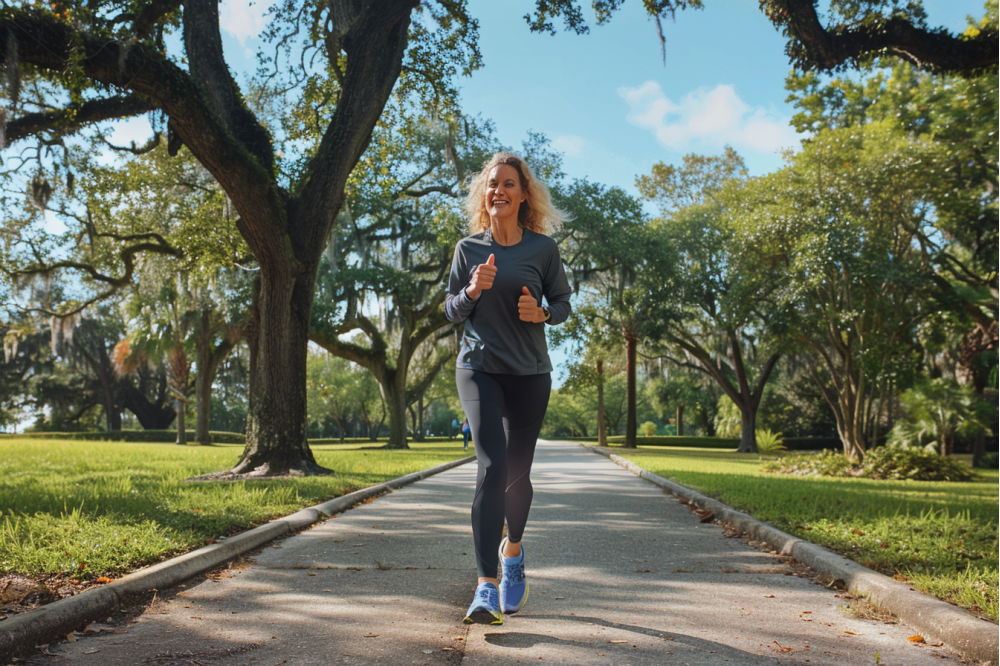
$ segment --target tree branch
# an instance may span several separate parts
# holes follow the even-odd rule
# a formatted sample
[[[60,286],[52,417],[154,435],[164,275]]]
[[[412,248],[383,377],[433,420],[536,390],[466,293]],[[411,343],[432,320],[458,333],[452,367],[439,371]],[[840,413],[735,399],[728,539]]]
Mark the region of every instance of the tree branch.
[[[972,73],[996,68],[998,60],[996,31],[983,30],[973,38],[956,37],[944,29],[927,30],[902,17],[892,17],[881,21],[871,20],[859,21],[855,26],[827,28],[822,25],[816,10],[815,0],[772,0],[766,10],[772,22],[785,25],[789,38],[793,38],[785,50],[796,66],[806,70],[832,71],[867,57],[882,55],[897,55],[924,69],[955,73]]]
[[[154,110],[157,106],[135,94],[87,101],[82,104],[70,105],[64,109],[26,114],[7,123],[5,137],[7,146],[25,138],[49,131],[62,135],[70,134],[87,125],[107,120],[132,117]]]

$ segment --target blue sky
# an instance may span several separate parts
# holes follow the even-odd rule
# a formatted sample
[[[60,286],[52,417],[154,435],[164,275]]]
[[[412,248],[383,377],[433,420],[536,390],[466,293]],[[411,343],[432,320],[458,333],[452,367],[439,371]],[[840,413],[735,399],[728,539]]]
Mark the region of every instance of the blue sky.
[[[706,0],[706,10],[679,12],[675,21],[665,21],[666,62],[664,66],[655,29],[638,0],[628,0],[607,26],[596,26],[587,0],[583,3],[592,31],[582,36],[561,31],[555,36],[530,33],[522,16],[533,10],[534,0],[469,0],[471,13],[479,20],[484,67],[461,84],[464,111],[493,119],[502,142],[518,147],[529,129],[544,132],[565,155],[565,170],[570,177],[581,177],[633,191],[636,174],[648,173],[655,161],[678,162],[686,152],[719,153],[725,144],[733,145],[744,157],[752,174],[764,174],[780,166],[779,149],[796,145],[798,140],[788,122],[794,111],[785,101],[784,80],[790,68],[784,53],[784,40],[751,0]],[[226,54],[237,73],[251,71],[271,0],[223,0],[221,6]],[[982,16],[982,0],[923,0],[931,25],[964,30],[966,15]],[[114,140],[144,142],[150,134],[144,118],[121,124]]]

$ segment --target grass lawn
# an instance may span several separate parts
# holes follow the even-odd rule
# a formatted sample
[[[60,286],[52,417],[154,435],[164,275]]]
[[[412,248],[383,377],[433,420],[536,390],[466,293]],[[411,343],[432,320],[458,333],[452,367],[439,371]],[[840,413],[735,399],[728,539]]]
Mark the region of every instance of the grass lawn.
[[[75,441],[71,440],[0,439],[0,574],[17,573],[36,578],[54,574],[89,581],[101,576],[115,577],[136,568],[200,546],[217,537],[230,535],[316,503],[464,456],[460,438],[452,442],[410,443],[411,450],[393,451],[372,449],[372,444],[326,444],[313,447],[318,463],[337,472],[334,476],[281,480],[263,480],[216,483],[182,483],[189,477],[233,467],[242,452],[242,445],[180,447],[173,444]]]
[[[872,480],[856,478],[802,477],[761,472],[761,456],[709,449],[641,447],[635,451],[612,449],[645,469],[702,492],[800,538],[829,547],[866,566],[905,581],[914,587],[997,621],[998,613],[998,474],[996,470],[978,470],[980,481],[965,483]]]

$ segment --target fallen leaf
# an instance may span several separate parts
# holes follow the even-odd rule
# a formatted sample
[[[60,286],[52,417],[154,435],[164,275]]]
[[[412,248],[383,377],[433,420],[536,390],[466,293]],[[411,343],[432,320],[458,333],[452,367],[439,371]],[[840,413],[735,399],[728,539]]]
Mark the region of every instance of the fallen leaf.
[[[926,644],[932,647],[942,647],[944,643],[940,642],[935,642],[937,643],[930,643]]]
[[[68,642],[75,642],[76,638],[74,632],[69,632],[66,636],[67,643]]]
[[[853,635],[861,635],[849,630],[844,630],[845,635],[846,634]]]
[[[770,595],[764,595],[764,598],[774,598],[774,595],[772,594],[768,594]]]
[[[856,535],[863,536],[866,534],[861,531],[856,529],[855,529],[851,531],[853,532],[852,533]]]
[[[446,646],[441,649],[444,651],[454,651],[454,648]]]
[[[561,597],[561,596],[559,597],[555,597],[556,600],[561,600],[565,599],[565,597]]]
[[[317,576],[317,573],[313,572],[307,572],[307,576]]]
[[[97,578],[95,582],[99,584],[104,584],[108,583],[113,582],[114,579],[105,576],[101,576]]]
[[[628,641],[623,639],[612,639],[607,642],[611,643],[620,644],[624,644],[628,643]]]
[[[638,569],[634,571],[637,573],[649,573],[652,571],[648,569]]]
[[[908,641],[916,643],[924,643],[925,641],[924,637],[920,635],[915,635],[908,637]]]
[[[366,634],[362,637],[378,637],[378,634],[375,634],[371,632],[370,632]]]
[[[89,648],[91,649],[84,650],[84,654],[93,654],[99,652],[99,648]]]
[[[198,616],[191,616],[191,618],[189,619],[202,620],[202,618]]]

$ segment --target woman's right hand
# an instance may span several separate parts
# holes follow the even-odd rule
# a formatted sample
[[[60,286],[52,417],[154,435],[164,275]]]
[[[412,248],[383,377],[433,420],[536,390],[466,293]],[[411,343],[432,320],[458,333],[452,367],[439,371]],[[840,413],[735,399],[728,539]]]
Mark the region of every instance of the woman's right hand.
[[[495,255],[491,254],[485,264],[478,265],[473,274],[469,284],[466,288],[467,295],[473,300],[478,299],[482,291],[492,287],[497,271],[494,264],[495,260]]]

